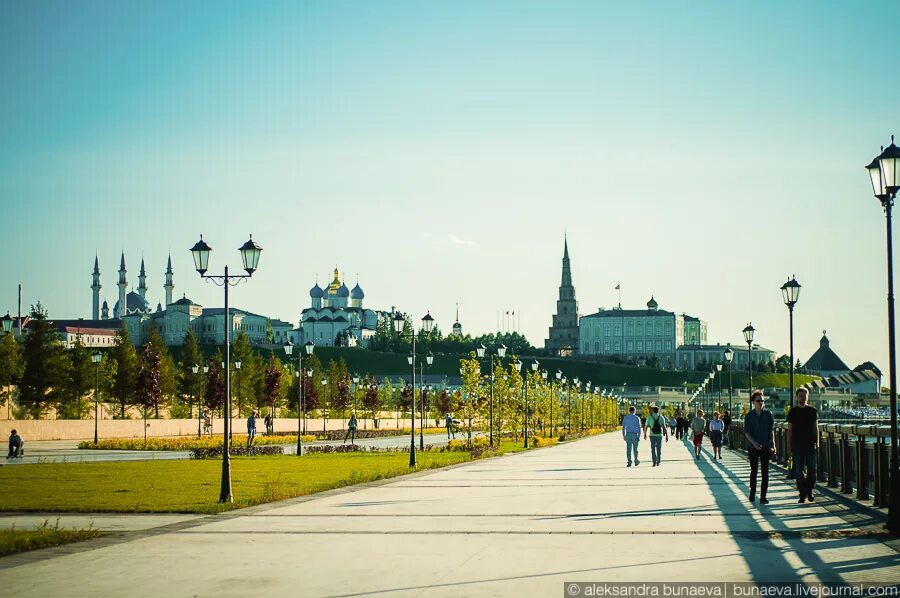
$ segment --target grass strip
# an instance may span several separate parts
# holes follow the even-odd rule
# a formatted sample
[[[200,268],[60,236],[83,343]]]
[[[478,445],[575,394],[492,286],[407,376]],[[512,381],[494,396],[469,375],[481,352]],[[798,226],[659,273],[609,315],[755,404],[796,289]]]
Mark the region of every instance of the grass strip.
[[[13,554],[85,540],[103,535],[99,530],[89,529],[85,530],[69,529],[62,529],[48,526],[46,522],[42,525],[33,530],[7,529],[0,529],[0,556],[5,556]]]
[[[232,458],[232,485],[235,503],[218,504],[222,465],[220,460],[174,460],[77,463],[49,463],[0,468],[0,511],[49,512],[158,512],[213,513],[291,498],[360,483],[384,479],[410,473],[407,452],[311,454],[299,458],[289,455]],[[418,470],[439,468],[472,460],[472,454],[464,451],[418,451]],[[503,441],[500,452],[522,451],[521,442]]]

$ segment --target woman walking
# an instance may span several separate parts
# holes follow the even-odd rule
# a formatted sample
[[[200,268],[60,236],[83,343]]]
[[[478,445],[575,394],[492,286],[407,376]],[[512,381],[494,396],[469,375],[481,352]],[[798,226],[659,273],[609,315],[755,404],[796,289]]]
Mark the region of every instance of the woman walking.
[[[713,447],[714,459],[721,460],[721,451],[724,433],[724,423],[720,418],[720,414],[716,411],[713,415],[713,420],[709,421],[710,439]]]
[[[696,414],[691,423],[691,430],[693,434],[693,444],[695,452],[695,458],[699,461],[701,450],[702,442],[706,425],[706,421],[703,417],[704,413],[702,409],[698,409]]]

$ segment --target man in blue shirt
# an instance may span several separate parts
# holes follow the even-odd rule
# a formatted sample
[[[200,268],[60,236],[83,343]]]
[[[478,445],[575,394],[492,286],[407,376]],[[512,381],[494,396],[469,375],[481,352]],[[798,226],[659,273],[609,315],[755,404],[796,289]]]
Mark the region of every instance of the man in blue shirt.
[[[638,444],[640,440],[641,424],[640,418],[636,415],[634,406],[630,406],[628,415],[624,416],[622,423],[623,438],[626,444],[627,467],[632,466],[632,450],[634,457],[634,465],[638,466],[640,462],[638,459]]]

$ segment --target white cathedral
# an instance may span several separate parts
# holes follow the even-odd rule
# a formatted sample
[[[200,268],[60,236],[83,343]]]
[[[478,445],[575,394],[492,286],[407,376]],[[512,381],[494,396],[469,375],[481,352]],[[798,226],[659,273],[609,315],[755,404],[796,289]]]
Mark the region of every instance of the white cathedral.
[[[70,347],[79,335],[86,346],[109,346],[117,329],[124,324],[135,346],[145,344],[151,329],[155,327],[167,345],[177,346],[182,344],[189,327],[201,344],[224,344],[225,308],[205,308],[184,296],[174,301],[174,278],[170,256],[165,273],[164,294],[165,304],[158,302],[154,312],[147,298],[146,272],[143,258],[140,267],[137,291],[128,291],[127,271],[123,252],[118,273],[118,300],[110,313],[107,300],[100,303],[101,279],[99,260],[96,256],[92,278],[92,316],[90,320],[54,320],[63,342]],[[233,337],[242,331],[246,334],[251,344],[259,345],[268,343],[283,344],[291,337],[292,324],[232,307],[231,314]],[[272,332],[271,340],[267,331],[270,325]]]
[[[310,341],[319,346],[366,346],[369,340],[375,333],[380,313],[363,307],[365,295],[358,282],[351,291],[341,279],[339,270],[335,268],[333,281],[323,289],[317,282],[310,290],[311,307],[305,309],[301,312],[300,327],[300,341],[304,343]]]

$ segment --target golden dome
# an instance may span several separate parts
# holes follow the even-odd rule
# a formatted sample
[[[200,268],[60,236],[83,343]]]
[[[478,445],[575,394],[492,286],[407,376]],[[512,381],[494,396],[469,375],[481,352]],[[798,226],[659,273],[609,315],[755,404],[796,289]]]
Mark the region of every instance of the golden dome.
[[[339,278],[339,271],[337,266],[334,271],[334,277],[333,281],[329,284],[328,289],[328,295],[336,295],[342,284]]]

